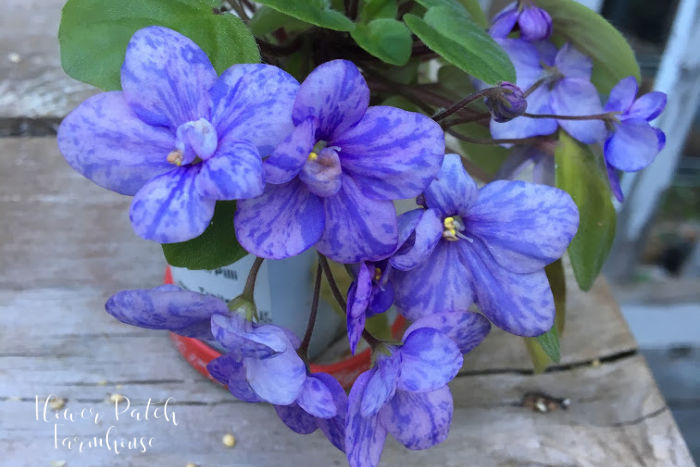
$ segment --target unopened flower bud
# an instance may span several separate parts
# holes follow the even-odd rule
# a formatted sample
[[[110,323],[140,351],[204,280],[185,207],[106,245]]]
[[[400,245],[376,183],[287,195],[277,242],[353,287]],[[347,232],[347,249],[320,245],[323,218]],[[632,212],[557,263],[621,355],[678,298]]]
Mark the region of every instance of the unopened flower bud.
[[[502,82],[499,86],[499,88],[495,88],[493,93],[486,98],[485,102],[490,111],[494,121],[501,123],[509,121],[523,114],[527,108],[527,102],[523,91],[517,86],[508,82]]]
[[[529,41],[546,40],[551,36],[552,30],[552,19],[548,12],[535,6],[526,6],[522,11],[518,19],[518,24],[520,28],[521,38]]]

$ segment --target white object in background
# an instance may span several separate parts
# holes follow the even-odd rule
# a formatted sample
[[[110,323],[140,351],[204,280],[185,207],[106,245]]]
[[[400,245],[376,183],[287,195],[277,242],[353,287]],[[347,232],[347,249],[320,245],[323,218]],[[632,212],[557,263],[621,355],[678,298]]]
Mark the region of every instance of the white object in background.
[[[269,260],[264,261],[258,273],[254,297],[260,320],[288,328],[302,340],[305,333],[313,294],[313,272],[317,257],[314,250],[309,250],[301,255],[284,260],[273,261]],[[228,301],[241,294],[245,285],[249,271],[255,259],[253,255],[248,255],[235,263],[215,270],[192,270],[176,267],[171,268],[174,283],[186,289],[215,296]],[[334,312],[330,305],[321,298],[317,319],[309,349],[309,356],[313,358],[329,347],[343,327],[343,319]]]
[[[599,12],[602,6],[603,2],[603,0],[577,0],[578,2],[591,9],[597,12]]]

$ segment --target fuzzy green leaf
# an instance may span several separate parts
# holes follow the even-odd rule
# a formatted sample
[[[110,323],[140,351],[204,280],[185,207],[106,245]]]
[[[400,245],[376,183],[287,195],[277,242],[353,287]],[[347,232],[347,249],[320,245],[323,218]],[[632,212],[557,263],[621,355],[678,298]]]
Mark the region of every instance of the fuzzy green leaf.
[[[352,31],[356,25],[341,12],[331,9],[330,1],[326,0],[256,0],[261,4],[265,5],[285,14],[305,22],[313,24],[320,27],[340,31]]]
[[[408,63],[411,56],[412,42],[411,34],[405,24],[394,19],[386,18],[379,18],[371,21],[367,24],[358,24],[351,34],[357,44],[369,53],[387,63],[398,66],[402,66]]]

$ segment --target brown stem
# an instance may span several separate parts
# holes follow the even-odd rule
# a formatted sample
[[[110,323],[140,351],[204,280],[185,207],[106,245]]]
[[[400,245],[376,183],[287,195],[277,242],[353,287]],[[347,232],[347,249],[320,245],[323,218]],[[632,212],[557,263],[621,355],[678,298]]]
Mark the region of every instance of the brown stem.
[[[547,77],[544,77],[542,78],[541,78],[531,85],[528,89],[524,91],[524,97],[526,98],[533,92],[543,84],[551,78]]]
[[[243,292],[241,295],[252,302],[254,301],[254,293],[257,276],[260,268],[265,258],[256,257],[256,258],[249,272]]]
[[[494,88],[488,88],[481,91],[472,94],[467,96],[459,101],[453,104],[448,108],[434,116],[433,119],[436,122],[445,118],[457,112],[470,103],[483,97],[485,97],[492,92]]]
[[[522,116],[530,118],[549,119],[574,120],[594,120],[598,119],[605,120],[612,118],[612,113],[607,113],[597,114],[578,116],[570,116],[551,114],[537,114],[523,113]]]
[[[310,313],[305,334],[301,344],[300,345],[298,352],[305,357],[307,357],[308,349],[315,324],[317,316],[320,292],[320,288],[322,275],[322,271],[319,256],[319,263],[318,265],[315,279],[313,295]]]

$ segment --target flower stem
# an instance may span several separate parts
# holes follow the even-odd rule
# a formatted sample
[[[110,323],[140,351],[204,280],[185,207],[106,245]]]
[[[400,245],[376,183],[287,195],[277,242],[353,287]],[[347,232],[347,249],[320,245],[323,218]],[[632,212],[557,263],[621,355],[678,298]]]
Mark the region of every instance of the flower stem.
[[[438,121],[443,119],[457,112],[470,103],[478,99],[486,96],[491,93],[493,88],[488,88],[483,90],[469,95],[457,102],[453,104],[448,108],[439,113],[432,117],[434,121],[438,122]]]
[[[319,255],[319,262],[316,273],[311,309],[304,338],[299,348],[298,352],[306,358],[308,354],[308,349],[315,324],[317,316],[319,301],[321,280],[322,276],[321,262],[321,258]]]
[[[258,273],[261,266],[265,258],[256,257],[256,258],[249,272],[244,289],[241,295],[245,298],[254,303],[254,292]]]
[[[345,4],[346,16],[348,16],[351,20],[355,20],[357,16],[358,12],[358,0],[345,0]]]
[[[546,76],[542,78],[541,78],[531,85],[528,89],[524,91],[524,97],[528,97],[533,92],[543,84],[551,78],[547,76]]]
[[[571,116],[551,114],[537,114],[523,113],[522,116],[530,118],[550,119],[573,120],[594,120],[598,119],[605,120],[611,119],[614,115],[611,113],[607,113],[587,115],[577,116]]]

